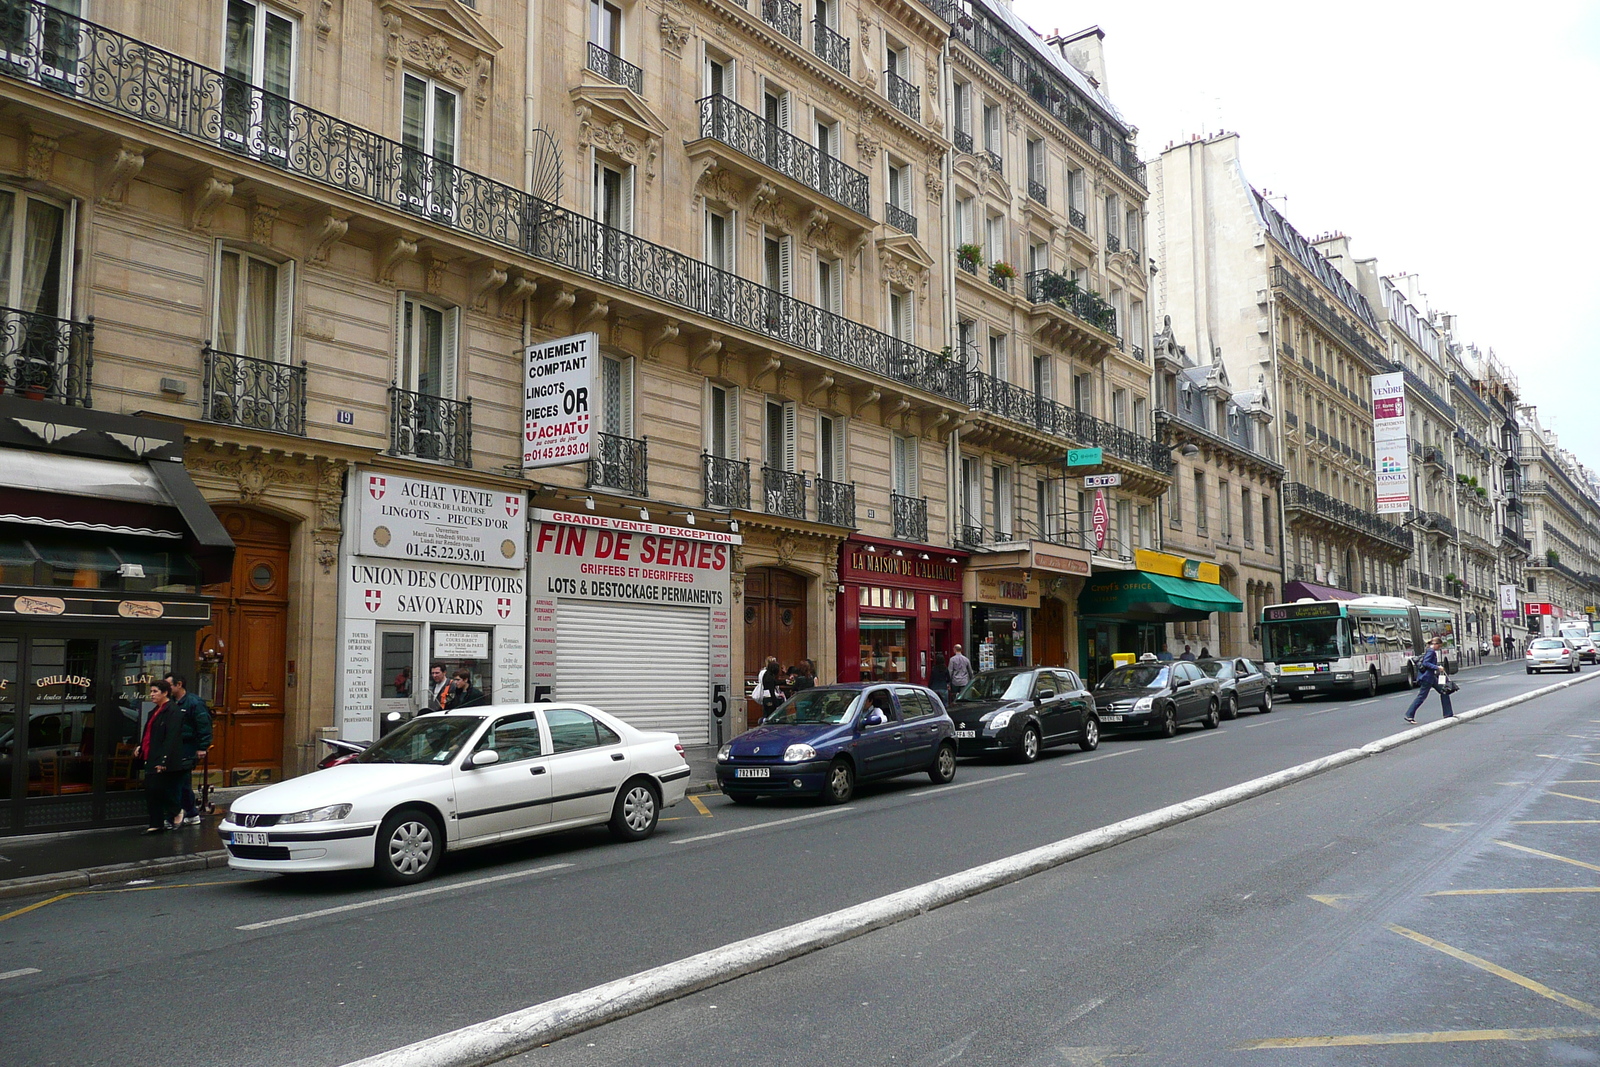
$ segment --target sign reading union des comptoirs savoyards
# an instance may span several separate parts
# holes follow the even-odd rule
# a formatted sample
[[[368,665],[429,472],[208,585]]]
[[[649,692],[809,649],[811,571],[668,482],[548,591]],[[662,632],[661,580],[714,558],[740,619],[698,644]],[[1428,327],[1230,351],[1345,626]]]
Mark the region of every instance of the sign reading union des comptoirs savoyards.
[[[451,563],[505,569],[522,569],[525,562],[526,530],[526,494],[409,477],[391,473],[362,470],[356,473],[356,505],[359,512],[357,554],[418,562]]]

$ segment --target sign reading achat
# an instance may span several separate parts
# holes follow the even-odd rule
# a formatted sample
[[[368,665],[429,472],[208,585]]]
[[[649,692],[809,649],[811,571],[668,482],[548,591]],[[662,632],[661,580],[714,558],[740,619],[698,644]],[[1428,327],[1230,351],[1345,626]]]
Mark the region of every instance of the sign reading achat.
[[[524,566],[526,493],[498,491],[372,471],[356,471],[357,554],[421,562],[452,563],[519,570]]]
[[[595,394],[596,369],[599,358],[598,334],[590,332],[525,347],[525,390],[523,468],[530,469],[576,462],[590,458],[593,425],[590,406]]]
[[[531,548],[534,594],[633,603],[668,604],[724,608],[729,604],[732,548],[742,540],[732,534],[538,510]]]

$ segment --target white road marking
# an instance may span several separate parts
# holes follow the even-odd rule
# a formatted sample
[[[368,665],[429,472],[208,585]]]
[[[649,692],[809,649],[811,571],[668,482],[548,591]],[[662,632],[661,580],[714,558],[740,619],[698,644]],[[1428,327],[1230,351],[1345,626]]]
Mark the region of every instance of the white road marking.
[[[1364,706],[1378,702],[1378,698],[1370,698],[1370,699],[1358,702],[1352,706]]]
[[[1027,772],[1019,771],[1013,773],[986,778],[972,780],[953,785],[943,785],[922,789],[902,795],[911,798],[945,794],[957,789],[987,784],[1017,777],[1027,776]]]
[[[1059,762],[1056,766],[1066,768],[1083,765],[1103,760],[1133,753],[1139,751],[1138,749],[1124,749],[1119,751],[1104,753],[1086,758]]]
[[[526,877],[574,866],[569,863],[557,863],[519,871],[389,895],[366,901],[323,909],[235,927],[241,931],[252,931],[284,925],[315,918],[358,911],[404,900],[442,894],[468,888]]]
[[[0,972],[0,980],[5,980],[22,977],[33,974],[41,973],[38,968],[23,968],[5,972]]]
[[[1262,726],[1271,725],[1275,723],[1285,721],[1280,719],[1276,719],[1274,720],[1266,720],[1250,723],[1245,725],[1244,728],[1248,729]]]
[[[1165,743],[1174,744],[1201,738],[1218,736],[1227,731],[1216,728],[1215,730],[1207,730],[1197,733],[1192,733],[1187,736],[1169,740]]]
[[[1310,717],[1329,713],[1340,709],[1336,707],[1329,707],[1323,709],[1306,713],[1305,717]]]
[[[719,838],[751,831],[833,815],[855,810],[853,806],[845,806],[781,819],[767,821],[727,830],[678,839],[671,839],[672,844],[684,844]]]

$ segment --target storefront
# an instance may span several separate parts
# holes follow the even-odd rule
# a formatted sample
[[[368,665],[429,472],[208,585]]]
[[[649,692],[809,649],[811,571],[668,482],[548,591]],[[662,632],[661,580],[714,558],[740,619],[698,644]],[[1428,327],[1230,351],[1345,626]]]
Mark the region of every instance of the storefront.
[[[1202,621],[1215,612],[1236,612],[1243,609],[1242,601],[1219,584],[1220,572],[1217,565],[1163,553],[1140,550],[1135,552],[1135,569],[1095,574],[1086,582],[1078,600],[1082,673],[1092,684],[1112,668],[1120,657],[1164,652],[1165,626],[1172,621]]]
[[[134,755],[150,710],[148,684],[171,672],[183,674],[202,699],[214,699],[213,675],[195,671],[196,632],[211,620],[211,603],[199,590],[230,571],[234,546],[181,465],[182,431],[157,421],[0,397],[0,468],[5,471],[6,492],[0,496],[0,801],[0,834],[45,832],[139,821],[145,816],[143,781]]]
[[[673,731],[684,745],[710,744],[728,729],[732,659],[730,618],[732,552],[742,539],[736,534],[578,513],[539,510],[535,513],[529,555],[530,613],[529,697],[590,703],[641,728]]]
[[[429,704],[431,666],[470,671],[471,683],[493,703],[515,703],[526,699],[527,576],[526,571],[527,494],[410,477],[386,471],[355,468],[350,475],[340,597],[340,732],[351,740],[370,739]]]
[[[840,681],[893,680],[926,684],[935,654],[947,657],[961,640],[963,586],[962,575],[968,554],[902,542],[851,538],[841,548],[838,609],[838,677]]]
[[[967,563],[963,586],[966,614],[967,650],[976,670],[1035,665],[1067,666],[1065,641],[1069,621],[1060,594],[1076,595],[1082,580],[1091,573],[1091,553],[1046,542],[1025,542],[1004,551],[974,554]]]

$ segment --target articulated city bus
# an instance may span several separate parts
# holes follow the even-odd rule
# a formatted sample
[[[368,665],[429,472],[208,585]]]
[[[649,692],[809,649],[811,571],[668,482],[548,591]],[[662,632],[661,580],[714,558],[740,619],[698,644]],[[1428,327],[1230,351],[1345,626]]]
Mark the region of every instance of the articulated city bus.
[[[1449,673],[1460,667],[1454,618],[1448,610],[1419,607],[1402,598],[1369,596],[1345,601],[1302,601],[1265,607],[1261,616],[1261,635],[1265,663],[1275,678],[1275,688],[1294,701],[1317,692],[1374,694],[1381,685],[1399,683],[1415,685],[1415,664],[1434,635],[1444,639],[1444,664]]]

